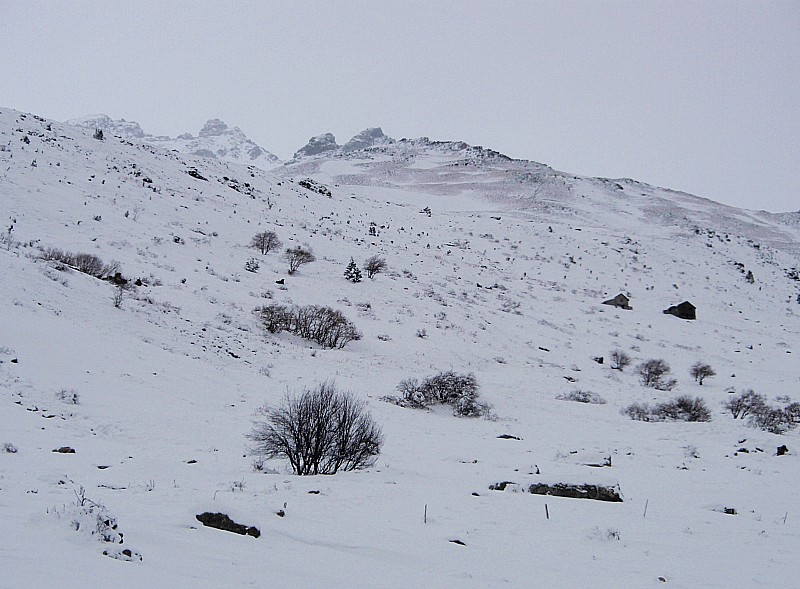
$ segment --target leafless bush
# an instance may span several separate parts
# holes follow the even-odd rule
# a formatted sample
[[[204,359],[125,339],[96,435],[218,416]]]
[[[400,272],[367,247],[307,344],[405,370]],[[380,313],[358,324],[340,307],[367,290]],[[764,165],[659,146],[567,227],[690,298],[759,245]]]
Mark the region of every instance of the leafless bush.
[[[256,422],[248,437],[253,443],[253,452],[267,458],[284,458],[288,460],[293,471],[299,475],[334,474],[340,470],[348,471],[372,466],[380,452],[384,438],[381,430],[367,410],[364,402],[355,398],[352,393],[338,391],[333,383],[325,382],[296,396],[287,395],[277,407],[265,406],[259,412],[261,419]]]
[[[95,277],[103,280],[120,272],[120,262],[113,261],[108,264],[104,264],[102,260],[96,255],[87,253],[74,253],[62,250],[58,248],[46,248],[41,253],[40,258],[47,261],[58,261],[81,272]]]
[[[78,253],[74,255],[73,264],[77,270],[83,273],[98,277],[102,275],[104,267],[102,260],[96,255],[85,253]]]
[[[711,421],[711,413],[702,398],[683,395],[669,401],[658,403],[652,407],[646,404],[633,403],[623,409],[623,413],[632,419],[642,421],[673,421],[704,422]]]
[[[660,419],[677,421],[698,422],[704,422],[711,421],[711,415],[710,411],[702,398],[698,397],[693,398],[687,395],[682,395],[670,401],[659,403],[653,408],[653,414]]]
[[[716,375],[716,373],[711,366],[702,362],[697,362],[690,368],[690,374],[695,380],[700,385],[702,385],[705,379],[712,377]]]
[[[606,400],[598,394],[591,391],[575,390],[568,393],[563,393],[556,395],[556,399],[561,400],[572,401],[591,404],[605,404]]]
[[[259,250],[261,254],[266,254],[275,249],[281,247],[282,243],[274,231],[265,231],[255,234],[251,240],[250,246]]]
[[[611,368],[617,370],[623,371],[625,367],[631,364],[632,360],[627,353],[620,349],[614,349],[610,354]]]
[[[671,390],[677,385],[677,381],[673,379],[665,380],[665,376],[671,372],[669,365],[664,360],[658,359],[652,359],[641,363],[636,367],[636,371],[639,375],[643,386],[644,386],[666,391]]]
[[[446,404],[451,406],[455,415],[469,417],[489,416],[491,412],[491,406],[479,401],[479,388],[474,374],[458,374],[452,371],[447,371],[426,378],[421,382],[414,378],[406,379],[400,382],[397,387],[400,397],[384,397],[383,400],[406,407],[423,408],[437,404]]]
[[[298,270],[300,266],[309,263],[314,262],[316,259],[310,248],[305,248],[301,246],[297,246],[293,248],[287,248],[284,254],[284,258],[289,265],[288,273],[292,275]]]
[[[275,304],[259,307],[255,311],[259,316],[265,328],[271,333],[286,331],[315,342],[326,348],[337,349],[343,349],[348,343],[361,339],[362,335],[351,321],[346,318],[340,311],[327,307],[315,305],[299,306],[288,306]]]
[[[72,389],[62,389],[55,394],[57,399],[67,404],[74,405],[78,405],[80,400],[79,394],[76,390]]]
[[[364,262],[363,267],[366,273],[368,278],[372,279],[376,275],[384,271],[387,267],[386,260],[376,255],[369,258]]]
[[[800,425],[800,403],[792,401],[786,398],[778,399],[786,402],[785,406],[771,405],[767,402],[766,397],[750,389],[732,398],[724,404],[725,408],[730,411],[734,419],[747,419],[748,426],[778,434],[782,434]]]
[[[734,419],[744,419],[748,416],[763,411],[767,406],[767,402],[766,397],[750,389],[733,397],[724,404],[724,408],[730,411]]]
[[[646,404],[632,403],[623,409],[623,413],[634,420],[643,421],[651,421],[651,408]]]

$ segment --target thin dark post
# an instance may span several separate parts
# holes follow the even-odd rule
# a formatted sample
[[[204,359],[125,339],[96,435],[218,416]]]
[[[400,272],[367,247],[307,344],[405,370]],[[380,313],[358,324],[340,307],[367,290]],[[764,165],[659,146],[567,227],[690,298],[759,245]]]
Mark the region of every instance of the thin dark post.
[[[425,504],[424,509],[424,522],[426,525],[427,521],[427,504]]]
[[[649,497],[646,501],[645,508],[644,507],[643,517],[646,517],[647,510],[649,502]]]
[[[549,511],[547,503],[545,503],[544,508],[545,506],[546,518],[548,521],[549,519]]]

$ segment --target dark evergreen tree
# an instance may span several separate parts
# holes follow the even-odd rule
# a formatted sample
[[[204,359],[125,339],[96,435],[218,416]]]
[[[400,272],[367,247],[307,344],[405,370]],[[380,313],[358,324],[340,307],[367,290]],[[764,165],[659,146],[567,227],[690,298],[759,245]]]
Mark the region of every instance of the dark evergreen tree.
[[[344,277],[349,281],[353,283],[357,283],[361,281],[362,277],[361,271],[356,264],[353,258],[351,257],[350,261],[344,273]]]

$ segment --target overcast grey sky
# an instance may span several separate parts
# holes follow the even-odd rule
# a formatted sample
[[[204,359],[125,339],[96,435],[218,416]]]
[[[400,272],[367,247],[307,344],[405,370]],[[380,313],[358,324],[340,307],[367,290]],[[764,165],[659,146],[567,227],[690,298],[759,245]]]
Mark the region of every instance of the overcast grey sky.
[[[630,177],[744,207],[777,211],[800,210],[800,1],[527,1],[437,1],[185,2],[120,0],[70,1],[0,0],[0,105],[60,120],[96,113],[137,121],[150,134],[196,133],[207,118],[221,118],[284,159],[313,136],[330,130],[341,144],[365,127],[380,126],[394,138],[423,136],[483,145],[515,157],[543,162],[566,172],[611,177]]]

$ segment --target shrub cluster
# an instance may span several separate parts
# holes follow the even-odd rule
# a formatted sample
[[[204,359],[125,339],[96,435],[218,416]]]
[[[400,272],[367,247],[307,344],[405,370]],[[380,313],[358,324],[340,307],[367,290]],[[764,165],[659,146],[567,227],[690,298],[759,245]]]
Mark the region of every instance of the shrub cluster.
[[[750,389],[732,397],[729,401],[724,403],[724,407],[729,411],[735,419],[746,419],[749,426],[776,434],[781,434],[796,427],[800,424],[800,403],[788,401],[783,407],[769,404],[765,396]]]
[[[640,377],[642,385],[644,386],[666,391],[671,390],[677,385],[676,379],[667,379],[666,377],[671,371],[670,367],[664,360],[658,359],[651,359],[637,365],[636,370]]]
[[[253,443],[253,452],[267,458],[284,458],[288,460],[294,472],[299,475],[334,474],[339,470],[348,471],[372,466],[380,452],[384,438],[381,430],[366,409],[364,402],[355,398],[352,393],[338,391],[333,383],[325,382],[312,389],[307,389],[298,396],[287,395],[277,407],[265,406],[259,412],[264,418],[256,422],[248,437]]]
[[[642,421],[672,421],[705,422],[711,421],[711,413],[707,406],[702,398],[683,395],[670,401],[660,402],[653,406],[645,404],[634,403],[626,407],[622,412],[632,419]]]
[[[73,268],[81,272],[95,277],[101,279],[106,279],[120,272],[120,266],[118,262],[114,261],[108,264],[104,264],[102,260],[97,256],[93,254],[83,253],[74,253],[62,250],[58,248],[48,248],[42,251],[40,258],[49,261],[56,261]]]
[[[576,402],[592,404],[605,404],[606,400],[598,394],[591,391],[575,390],[568,393],[562,393],[555,396],[557,400],[575,401]]]
[[[362,335],[351,321],[346,318],[340,311],[325,306],[311,305],[305,306],[272,304],[260,307],[255,310],[265,328],[271,333],[278,333],[286,331],[315,342],[324,347],[342,349],[350,342],[361,339]]]
[[[427,377],[420,382],[417,378],[404,379],[396,388],[401,393],[399,397],[384,397],[383,400],[405,407],[424,408],[438,404],[451,405],[454,415],[468,417],[489,416],[492,408],[487,404],[479,401],[479,387],[474,374],[458,374],[452,371],[447,371]]]

